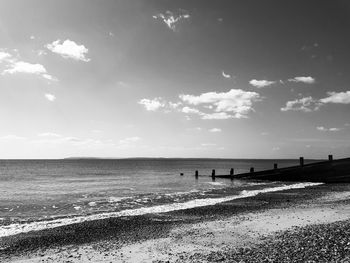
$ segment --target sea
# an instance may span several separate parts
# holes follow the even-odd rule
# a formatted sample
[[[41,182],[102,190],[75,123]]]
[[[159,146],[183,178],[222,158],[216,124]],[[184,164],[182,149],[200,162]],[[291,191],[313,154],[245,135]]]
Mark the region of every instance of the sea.
[[[244,198],[266,192],[285,190],[293,188],[303,188],[314,184],[306,183],[260,182],[244,180],[217,179],[213,180],[210,176],[213,168],[217,174],[228,174],[233,167],[235,174],[249,171],[250,167],[254,167],[255,171],[271,169],[274,163],[278,163],[279,167],[298,165],[298,160],[198,159],[138,158],[135,159],[73,159],[51,160],[0,160],[0,238],[8,236],[89,221],[113,217],[132,216],[150,213],[159,213],[208,205],[214,205],[218,203],[239,198]],[[195,175],[196,169],[200,172],[196,180]]]

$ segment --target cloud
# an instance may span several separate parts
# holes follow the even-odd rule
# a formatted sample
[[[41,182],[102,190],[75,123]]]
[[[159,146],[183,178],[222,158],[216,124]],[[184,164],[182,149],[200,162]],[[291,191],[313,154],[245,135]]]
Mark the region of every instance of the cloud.
[[[32,34],[30,37],[30,40],[34,40],[35,38],[34,34],[33,36]]]
[[[334,92],[328,92],[328,97],[321,99],[320,102],[325,103],[329,103],[346,104],[350,104],[350,91],[345,91],[347,92],[338,92],[340,93]]]
[[[340,131],[340,128],[326,128],[322,126],[319,126],[315,128],[320,131],[328,131],[333,132]]]
[[[183,104],[180,102],[172,103],[174,102],[168,102],[169,107],[172,109],[176,109],[180,106]]]
[[[59,138],[63,136],[61,135],[56,133],[48,132],[44,132],[46,133],[41,133],[37,135],[40,137],[46,137],[55,138]]]
[[[206,120],[220,120],[234,118],[247,118],[248,113],[254,110],[252,106],[254,102],[261,100],[259,93],[245,91],[238,89],[231,89],[230,91],[221,93],[213,92],[204,93],[198,96],[194,95],[187,95],[183,94],[179,95],[181,102],[167,102],[160,97],[152,99],[142,99],[137,103],[144,106],[149,111],[156,111],[161,109],[166,113],[171,112],[171,111],[184,113],[187,120],[191,119],[190,114],[194,114],[200,116],[201,119]],[[192,106],[198,106],[199,108]]]
[[[242,117],[236,117],[232,115],[228,114],[225,112],[221,112],[217,113],[203,113],[201,119],[206,120],[222,120],[234,118],[244,118]]]
[[[13,63],[10,68],[3,71],[4,74],[26,73],[31,74],[35,74],[39,75],[46,74],[47,72],[44,66],[40,64],[32,64],[27,62],[19,61],[14,63]]]
[[[132,137],[130,137],[120,140],[119,143],[123,145],[128,144],[134,143],[140,141],[141,139],[140,137],[136,136]]]
[[[290,110],[299,111],[309,112],[319,110],[319,108],[323,105],[328,103],[345,104],[350,104],[350,91],[345,91],[347,92],[328,92],[328,97],[318,100],[312,98],[311,96],[287,102],[285,107],[281,108],[281,111],[286,111]]]
[[[315,83],[315,79],[313,77],[309,76],[305,77],[306,76],[298,76],[300,77],[295,77],[291,79],[288,79],[288,81],[293,82],[300,82],[308,84],[312,84]]]
[[[227,74],[223,71],[222,72],[222,76],[225,78],[230,79],[231,77],[231,75]]]
[[[253,79],[248,82],[253,86],[257,88],[261,88],[266,87],[272,85],[276,83],[276,81],[260,80]]]
[[[52,81],[57,81],[59,80],[51,75],[47,74],[42,74],[41,76],[46,79]]]
[[[213,105],[215,113],[209,114],[202,113],[202,119],[214,119],[241,118],[245,118],[250,111],[253,111],[252,104],[260,99],[260,95],[256,92],[252,92],[244,91],[240,89],[231,89],[230,91],[221,93],[213,92],[204,93],[198,96],[192,95],[185,95],[183,94],[179,96],[181,100],[191,105]],[[228,111],[231,115],[227,114]]]
[[[211,128],[213,129],[209,129],[209,132],[215,133],[223,131],[219,128]]]
[[[52,102],[56,100],[56,97],[52,94],[46,93],[45,95],[46,99]]]
[[[11,134],[9,135],[7,135],[0,137],[0,140],[23,140],[27,138],[19,136]]]
[[[12,55],[6,52],[0,51],[0,63],[9,59],[13,56]]]
[[[189,114],[202,114],[199,110],[192,108],[191,108],[187,106],[184,107],[180,110],[184,113]]]
[[[150,99],[141,99],[138,103],[142,105],[146,108],[147,111],[156,111],[161,108],[164,108],[165,106],[165,102],[162,101],[162,98],[158,97],[159,98]]]
[[[168,27],[170,29],[175,32],[177,28],[176,29],[177,24],[182,20],[191,18],[188,12],[183,10],[180,10],[179,14],[177,15],[170,11],[166,11],[165,14],[160,13],[156,15],[153,16],[154,19],[161,19]]]
[[[300,111],[309,112],[318,110],[322,104],[317,100],[313,99],[310,95],[309,97],[306,97],[287,102],[285,107],[281,108],[281,111]]]
[[[19,55],[17,49],[12,51],[18,54],[15,57],[11,54],[7,52],[3,51],[0,51],[0,63],[3,62],[7,63],[6,64],[6,69],[3,70],[1,74],[3,75],[10,74],[16,74],[20,73],[27,74],[31,74],[36,75],[48,80],[53,81],[57,81],[57,78],[53,77],[52,75],[48,74],[46,69],[43,65],[36,63],[36,64],[18,60]]]
[[[54,77],[48,74],[47,71],[43,65],[39,64],[32,64],[27,62],[21,61],[12,61],[8,66],[8,68],[3,71],[2,74],[14,74],[19,73],[32,74],[40,76],[48,80],[54,81],[58,80]]]
[[[201,146],[205,147],[216,146],[216,144],[214,143],[202,143]]]
[[[47,44],[46,47],[48,49],[54,53],[56,53],[60,55],[65,58],[71,58],[75,60],[78,60],[86,62],[90,61],[90,59],[85,57],[88,52],[88,49],[83,45],[79,45],[73,41],[72,41],[68,39],[61,43],[61,40],[57,40],[52,42],[51,44]]]
[[[46,54],[48,53],[44,50],[37,50],[36,52],[38,56],[48,55]]]
[[[326,128],[322,126],[319,126],[315,128],[320,131],[326,131],[329,129],[326,129]]]

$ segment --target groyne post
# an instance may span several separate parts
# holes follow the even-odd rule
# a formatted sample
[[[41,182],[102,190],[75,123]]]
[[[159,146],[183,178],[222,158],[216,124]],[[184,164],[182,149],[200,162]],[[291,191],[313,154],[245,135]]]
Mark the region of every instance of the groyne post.
[[[254,173],[254,167],[251,167],[250,169],[250,173]]]
[[[276,163],[274,163],[274,170],[277,170],[278,168],[278,164]]]
[[[212,170],[212,175],[211,175],[214,179],[215,177],[215,169]]]
[[[230,170],[230,176],[231,180],[233,180],[234,174],[234,170],[232,167]]]
[[[199,174],[197,169],[195,172],[195,178],[198,179]]]
[[[304,166],[304,157],[301,157],[299,158],[300,166]]]
[[[328,155],[328,159],[329,161],[333,161],[333,155]]]

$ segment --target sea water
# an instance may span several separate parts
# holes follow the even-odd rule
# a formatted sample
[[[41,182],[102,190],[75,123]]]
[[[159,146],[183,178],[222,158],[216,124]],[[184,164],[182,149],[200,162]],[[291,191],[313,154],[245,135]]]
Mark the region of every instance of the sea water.
[[[129,216],[172,211],[213,204],[230,200],[252,196],[264,192],[278,191],[293,188],[302,188],[312,184],[285,184],[281,182],[255,182],[242,180],[216,179],[214,182],[210,176],[212,169],[216,169],[216,174],[228,174],[231,167],[238,173],[247,172],[251,166],[257,171],[272,168],[275,161],[269,160],[202,159],[65,159],[63,160],[0,160],[0,237],[21,233],[111,217]],[[297,165],[298,160],[278,160],[279,167]],[[199,171],[199,177],[197,181],[194,176],[195,170]]]

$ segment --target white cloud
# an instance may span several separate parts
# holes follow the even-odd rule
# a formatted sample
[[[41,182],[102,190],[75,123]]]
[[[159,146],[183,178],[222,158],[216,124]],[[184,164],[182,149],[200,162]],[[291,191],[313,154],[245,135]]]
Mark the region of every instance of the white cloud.
[[[0,140],[23,140],[27,138],[19,136],[11,134],[9,135],[2,136],[1,135]]]
[[[30,38],[30,40],[34,40],[35,38],[35,36],[31,35]]]
[[[40,76],[48,80],[54,81],[58,80],[54,77],[48,74],[47,71],[43,65],[39,64],[32,64],[27,62],[21,61],[13,61],[8,65],[8,69],[6,69],[2,72],[3,76],[5,74],[14,74],[19,73],[32,74]]]
[[[46,79],[52,81],[57,81],[59,80],[51,75],[47,74],[42,74],[41,76]]]
[[[56,100],[56,97],[52,94],[46,93],[45,96],[46,99],[52,102]]]
[[[308,84],[312,84],[315,83],[315,79],[313,77],[309,76],[298,76],[300,77],[295,77],[291,79],[288,79],[288,81],[293,82],[300,82]]]
[[[252,106],[253,102],[260,100],[260,96],[257,92],[252,92],[244,91],[240,89],[231,89],[230,91],[221,93],[213,92],[204,93],[198,96],[190,95],[185,95],[183,94],[179,96],[181,100],[189,104],[194,105],[198,105],[207,104],[215,106],[214,109],[215,113],[211,114],[206,114],[202,116],[202,119],[217,119],[238,118],[242,118],[246,117],[249,112],[253,110]],[[227,112],[234,114],[232,115],[228,115]]]
[[[244,118],[242,117],[236,117],[226,113],[227,112],[220,112],[216,113],[210,113],[206,114],[204,113],[201,118],[201,119],[206,120],[221,120],[233,118]]]
[[[326,128],[322,126],[318,126],[317,128],[316,126],[317,130],[322,131],[328,131],[333,132],[340,131],[340,128]]]
[[[3,71],[4,74],[8,73],[11,74],[19,73],[38,74],[36,75],[46,74],[47,72],[44,66],[40,64],[32,64],[27,62],[19,61],[14,63],[13,63],[10,68]]]
[[[329,129],[326,129],[326,128],[322,126],[319,126],[315,128],[320,131],[326,131]]]
[[[59,138],[63,136],[61,135],[56,133],[48,132],[44,132],[46,133],[41,133],[37,135],[40,137],[44,137]]]
[[[285,107],[281,108],[281,111],[300,111],[309,112],[318,110],[320,108],[321,104],[319,101],[314,99],[310,96],[308,97],[306,97],[287,102]]]
[[[141,138],[137,136],[133,136],[135,137],[130,137],[120,140],[119,143],[125,145],[125,144],[129,144],[137,142],[141,140]]]
[[[213,129],[209,129],[209,132],[215,133],[223,131],[219,128],[211,128]]]
[[[182,10],[180,10],[180,14],[176,15],[172,12],[170,11],[166,11],[165,14],[163,14],[161,13],[153,16],[154,19],[161,19],[168,27],[169,28],[175,32],[176,31],[176,27],[179,22],[184,19],[189,19],[190,17],[190,16],[186,11]]]
[[[36,52],[38,56],[48,55],[46,54],[48,53],[44,50],[37,50]]]
[[[12,57],[12,55],[6,52],[0,51],[0,63],[7,60]]]
[[[201,146],[208,147],[212,146],[216,146],[216,144],[214,143],[202,143]]]
[[[328,92],[328,97],[321,99],[320,102],[325,103],[331,103],[346,104],[350,104],[350,91],[345,91],[347,92],[338,92],[340,93],[334,92]]]
[[[180,106],[183,104],[180,102],[172,103],[174,102],[168,102],[169,107],[172,109],[176,109]]]
[[[194,114],[200,116],[201,119],[206,120],[213,120],[215,119],[220,120],[234,118],[247,118],[248,113],[254,110],[252,106],[254,102],[260,100],[260,96],[258,93],[245,91],[238,89],[231,89],[230,91],[221,93],[213,92],[204,93],[198,96],[192,95],[183,95],[185,94],[178,95],[182,102],[168,102],[159,97],[152,99],[142,99],[137,103],[144,106],[149,111],[154,111],[161,110],[165,113],[173,111],[187,114],[185,119],[190,120],[189,114]],[[203,110],[196,108],[190,106],[200,106]]]
[[[276,81],[260,80],[253,79],[248,82],[253,86],[257,88],[261,88],[269,86],[276,83]]]
[[[222,76],[225,78],[226,78],[230,79],[231,77],[231,75],[230,74],[226,74],[223,70],[222,72]]]
[[[85,57],[87,56],[88,50],[84,45],[79,45],[73,41],[72,41],[68,39],[62,42],[61,44],[61,40],[57,40],[52,42],[51,44],[47,44],[46,47],[47,48],[54,53],[60,54],[62,57],[66,58],[70,58],[86,62],[90,61],[90,59]]]
[[[184,107],[180,110],[184,113],[189,114],[200,114],[202,113],[198,110],[193,108],[191,108],[187,106]]]
[[[145,110],[151,111],[155,111],[161,108],[164,108],[165,106],[165,101],[164,103],[160,97],[159,98],[155,98],[151,100],[149,99],[141,99],[138,103],[142,105],[147,109]]]

